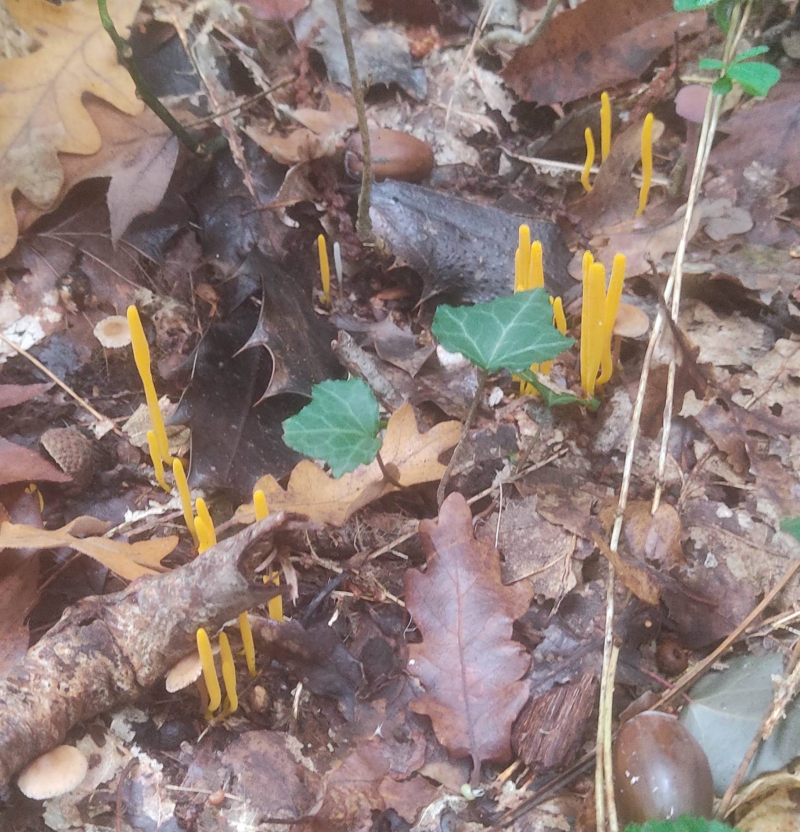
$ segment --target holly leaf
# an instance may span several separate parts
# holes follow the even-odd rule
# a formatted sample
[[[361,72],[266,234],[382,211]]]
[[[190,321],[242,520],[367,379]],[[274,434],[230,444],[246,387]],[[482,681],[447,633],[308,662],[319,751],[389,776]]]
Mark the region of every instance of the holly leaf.
[[[452,352],[461,353],[480,368],[490,373],[503,369],[516,372],[529,368],[531,364],[544,362],[552,359],[569,348],[575,342],[560,333],[553,325],[553,310],[547,292],[540,288],[468,307],[438,306],[431,330],[442,346]]]
[[[623,832],[731,832],[730,827],[717,820],[710,820],[703,818],[696,818],[687,815],[683,815],[675,819],[667,820],[650,820],[643,824],[629,824]]]
[[[41,44],[41,48],[26,57],[0,61],[0,258],[13,250],[18,234],[12,198],[17,189],[38,208],[45,210],[57,200],[65,177],[57,156],[58,152],[88,155],[95,153],[101,148],[101,135],[82,101],[83,93],[91,93],[127,113],[137,115],[143,108],[128,72],[118,64],[115,46],[101,25],[96,0],[76,0],[58,5],[42,0],[6,0],[6,7],[20,27]],[[125,36],[142,0],[108,0],[109,11],[120,33]]]
[[[738,82],[746,93],[758,97],[765,97],[771,88],[780,80],[780,71],[774,65],[764,62],[751,61],[744,63],[736,63],[730,66],[727,72],[728,77]]]
[[[421,681],[424,693],[412,702],[413,711],[430,716],[436,736],[454,756],[472,756],[474,782],[484,760],[503,762],[511,758],[510,736],[512,724],[528,698],[529,684],[522,680],[531,660],[520,644],[511,639],[514,621],[527,611],[533,594],[532,584],[520,582],[507,587],[502,584],[499,552],[491,546],[474,538],[471,511],[463,496],[454,492],[444,501],[437,520],[422,520],[419,530],[427,561],[427,571],[408,570],[405,575],[405,598],[407,606],[424,639],[409,648],[408,670]]]
[[[369,387],[361,379],[353,378],[346,381],[326,381],[312,387],[312,401],[299,413],[283,422],[284,440],[288,446],[313,458],[322,459],[330,465],[334,477],[338,478],[363,464],[371,464],[381,447],[381,440],[377,437],[380,421],[379,406]]]

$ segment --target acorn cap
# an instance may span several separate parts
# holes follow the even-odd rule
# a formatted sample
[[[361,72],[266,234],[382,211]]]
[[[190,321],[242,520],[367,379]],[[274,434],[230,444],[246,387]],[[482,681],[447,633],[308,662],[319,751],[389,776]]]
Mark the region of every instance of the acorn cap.
[[[649,330],[650,322],[646,313],[637,307],[624,302],[620,303],[613,329],[614,334],[624,337],[633,338],[641,337]]]
[[[88,769],[88,762],[83,753],[73,746],[63,745],[57,747],[41,756],[28,765],[19,776],[17,783],[20,790],[26,797],[37,800],[42,800],[58,796],[74,789],[83,781]]]
[[[166,690],[171,693],[181,690],[189,686],[199,679],[202,672],[202,666],[199,653],[195,652],[180,660],[167,674],[165,681]]]
[[[117,349],[130,345],[132,340],[127,318],[123,316],[115,315],[106,318],[98,322],[94,329],[94,334],[103,347],[110,349]]]
[[[70,476],[77,487],[83,487],[88,484],[94,474],[94,453],[92,443],[77,429],[73,427],[66,428],[53,428],[46,431],[41,438],[41,444],[56,463],[60,469]]]

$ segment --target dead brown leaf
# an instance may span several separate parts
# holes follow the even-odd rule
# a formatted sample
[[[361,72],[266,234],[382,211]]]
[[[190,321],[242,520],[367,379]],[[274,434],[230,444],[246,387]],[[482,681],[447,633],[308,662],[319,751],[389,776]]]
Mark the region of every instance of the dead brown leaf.
[[[312,462],[305,460],[294,467],[285,491],[273,476],[262,477],[256,484],[255,489],[263,489],[271,512],[283,510],[304,515],[317,522],[340,527],[357,510],[386,494],[396,491],[397,487],[385,480],[377,461],[367,466],[362,465],[353,472],[336,479]],[[388,424],[381,452],[384,464],[392,470],[397,480],[405,487],[441,479],[445,466],[438,462],[439,455],[455,445],[460,435],[460,423],[453,421],[438,424],[423,434],[419,432],[411,404],[406,404],[393,413]],[[238,507],[235,518],[239,522],[253,522],[254,514],[252,503]]]
[[[19,385],[17,384],[0,384],[0,408],[12,407],[25,402],[40,395],[48,390],[53,386],[52,383],[40,383],[38,384]]]
[[[78,538],[70,534],[88,521],[93,528],[98,528],[93,524],[102,523],[94,518],[77,518],[61,529],[46,530],[27,525],[6,522],[0,525],[0,548],[49,548],[68,547],[91,557],[125,580],[133,580],[144,575],[157,574],[162,560],[173,551],[179,540],[178,536],[171,536],[130,543],[99,537]]]
[[[570,102],[638,77],[659,54],[673,44],[675,32],[680,31],[684,36],[705,29],[705,14],[674,14],[672,0],[588,0],[575,8],[554,17],[543,35],[532,45],[520,48],[502,73],[504,80],[522,99],[545,104]]]
[[[473,764],[473,782],[477,785],[482,760],[505,762],[511,755],[510,728],[528,696],[529,685],[521,679],[531,662],[521,645],[511,639],[513,622],[528,610],[533,590],[519,583],[506,588],[501,582],[499,553],[493,547],[474,539],[470,509],[462,495],[453,492],[443,503],[438,519],[420,522],[420,534],[427,557],[428,571],[408,570],[405,576],[406,604],[423,637],[423,643],[410,646],[409,672],[418,677],[426,692],[412,703],[412,709],[431,718],[437,738],[457,757],[471,756]]]
[[[71,478],[33,451],[0,438],[0,486],[18,482],[70,482]]]

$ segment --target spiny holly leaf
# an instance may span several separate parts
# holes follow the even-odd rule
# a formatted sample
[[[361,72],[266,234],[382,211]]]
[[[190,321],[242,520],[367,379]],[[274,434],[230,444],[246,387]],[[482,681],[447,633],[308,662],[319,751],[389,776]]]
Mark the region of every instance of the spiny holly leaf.
[[[448,351],[461,353],[486,372],[495,372],[501,369],[516,372],[529,368],[531,364],[551,360],[571,346],[575,341],[561,334],[553,325],[553,308],[544,289],[536,289],[468,307],[454,307],[443,305],[437,309],[432,326],[433,335]]]
[[[325,381],[312,387],[312,401],[299,413],[283,422],[285,443],[292,448],[311,457],[325,460],[330,466],[335,479],[353,470],[359,465],[371,463],[382,445],[381,440],[377,436],[380,421],[378,404],[369,387],[359,379],[354,378],[346,381]]]
[[[693,817],[684,815],[676,819],[668,820],[651,820],[642,825],[638,824],[629,824],[623,832],[731,832],[731,828],[719,821]]]

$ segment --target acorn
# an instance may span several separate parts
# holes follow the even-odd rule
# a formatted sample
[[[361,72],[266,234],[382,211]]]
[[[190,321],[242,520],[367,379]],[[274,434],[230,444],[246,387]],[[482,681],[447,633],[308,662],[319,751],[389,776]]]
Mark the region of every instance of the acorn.
[[[431,173],[434,163],[433,151],[428,143],[420,140],[409,134],[385,128],[376,129],[372,128],[369,132],[373,174],[375,180],[393,179],[414,182],[423,180]],[[355,132],[346,143],[344,161],[347,174],[354,179],[359,180],[363,171],[363,147],[360,133]]]
[[[644,711],[622,725],[615,743],[613,755],[613,769],[618,817],[623,824],[672,819],[684,814],[708,818],[712,817],[714,791],[708,759],[699,743],[674,716],[654,711]]]
[[[95,470],[94,447],[91,441],[84,436],[76,427],[51,428],[43,434],[40,440],[41,444],[63,472],[71,476],[75,487],[79,489],[85,488],[92,480]]]

